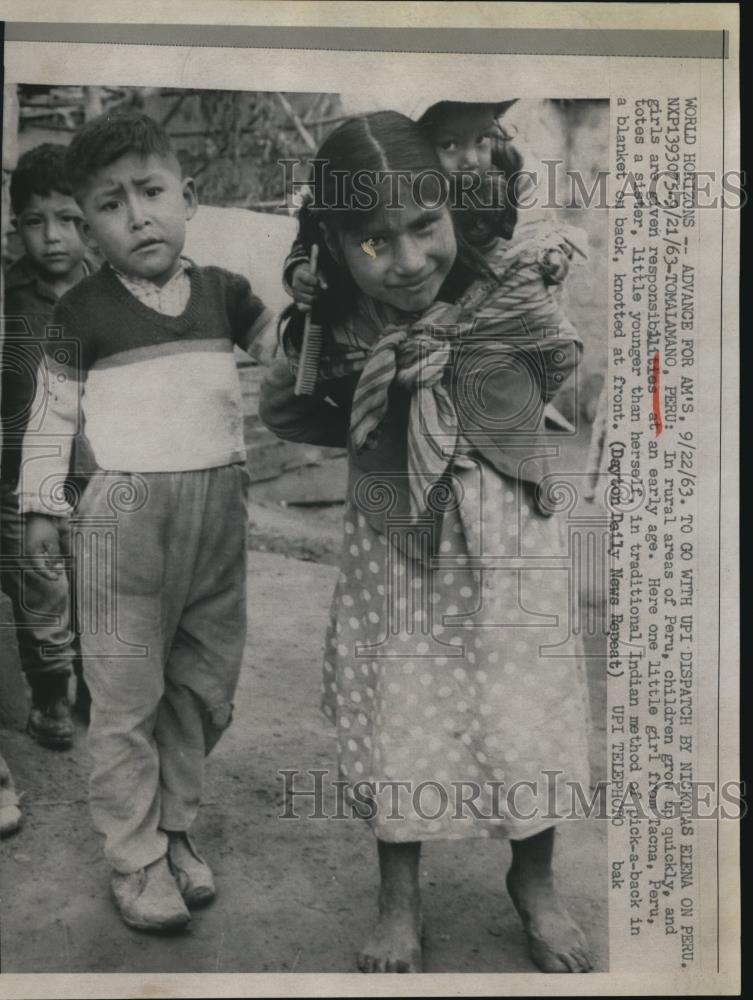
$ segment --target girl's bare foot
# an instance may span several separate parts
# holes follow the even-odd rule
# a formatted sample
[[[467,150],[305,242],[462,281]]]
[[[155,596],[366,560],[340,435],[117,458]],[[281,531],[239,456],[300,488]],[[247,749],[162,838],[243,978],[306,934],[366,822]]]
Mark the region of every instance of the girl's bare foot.
[[[422,922],[418,874],[420,843],[394,844],[378,841],[381,881],[378,905],[379,911],[376,925],[358,955],[358,967],[363,973],[422,973]]]
[[[551,861],[554,833],[553,828],[537,836],[513,843],[513,863],[507,875],[507,888],[527,935],[531,958],[543,972],[589,972],[593,966],[589,947],[583,932],[573,920],[558,895],[554,883]]]
[[[380,899],[379,915],[376,925],[358,955],[358,968],[363,972],[400,973],[418,973],[423,971],[422,962],[421,936],[422,932],[420,908],[416,907],[388,904],[383,906]]]

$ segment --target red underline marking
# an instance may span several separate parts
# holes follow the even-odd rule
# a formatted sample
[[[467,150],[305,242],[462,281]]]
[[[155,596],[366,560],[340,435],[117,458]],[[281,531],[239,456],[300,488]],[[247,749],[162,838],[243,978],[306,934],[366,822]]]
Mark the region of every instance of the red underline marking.
[[[663,424],[661,414],[660,385],[660,354],[658,351],[653,355],[652,366],[653,387],[652,394],[652,408],[657,437],[663,432]]]

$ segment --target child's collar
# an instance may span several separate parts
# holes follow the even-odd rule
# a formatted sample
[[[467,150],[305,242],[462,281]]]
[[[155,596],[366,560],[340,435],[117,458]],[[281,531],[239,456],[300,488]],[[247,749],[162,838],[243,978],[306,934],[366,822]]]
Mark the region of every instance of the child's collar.
[[[132,285],[138,287],[150,287],[157,288],[161,291],[168,287],[171,283],[176,282],[182,278],[194,266],[192,261],[187,257],[181,256],[178,262],[178,267],[174,275],[163,285],[159,285],[150,279],[127,274],[115,268],[110,264],[113,273],[127,285]]]

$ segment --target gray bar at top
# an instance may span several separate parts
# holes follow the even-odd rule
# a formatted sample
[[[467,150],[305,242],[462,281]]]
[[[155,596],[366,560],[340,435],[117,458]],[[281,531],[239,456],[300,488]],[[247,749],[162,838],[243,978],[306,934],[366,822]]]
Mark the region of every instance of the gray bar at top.
[[[32,22],[5,22],[5,41],[228,47],[373,51],[652,57],[677,58],[727,58],[727,32],[700,30],[640,30],[464,28],[284,27],[275,26],[54,23]]]

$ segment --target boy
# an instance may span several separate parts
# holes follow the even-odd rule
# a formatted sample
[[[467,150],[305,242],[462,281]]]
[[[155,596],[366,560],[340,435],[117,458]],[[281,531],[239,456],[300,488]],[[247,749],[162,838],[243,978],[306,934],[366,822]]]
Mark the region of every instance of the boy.
[[[186,927],[189,907],[210,901],[216,892],[212,872],[187,835],[200,804],[205,757],[228,724],[245,641],[246,525],[247,482],[240,388],[233,351],[234,343],[258,356],[260,335],[273,317],[243,278],[215,267],[197,267],[182,256],[187,222],[196,213],[197,199],[193,179],[184,178],[163,128],[141,113],[102,116],[86,124],[73,139],[66,158],[67,176],[84,216],[84,237],[103,254],[106,264],[61,300],[54,319],[80,347],[79,372],[48,359],[48,402],[44,432],[70,436],[81,389],[88,436],[99,467],[79,505],[78,520],[105,552],[108,539],[96,533],[115,516],[114,559],[88,580],[90,619],[82,628],[83,666],[92,697],[89,745],[93,760],[89,799],[95,825],[105,836],[105,854],[113,868],[112,891],[124,922],[142,931]],[[28,550],[42,565],[54,558],[56,501],[49,486],[54,460],[25,461],[23,491]]]
[[[23,570],[23,519],[16,494],[21,460],[21,446],[36,392],[35,376],[43,341],[58,298],[91,271],[79,230],[82,215],[64,176],[64,146],[44,144],[22,154],[9,182],[14,225],[24,249],[24,256],[8,269],[5,279],[4,315],[6,330],[2,377],[2,417],[3,443],[0,479],[2,502],[1,546],[3,555],[2,588],[12,600],[20,658],[32,694],[28,730],[42,746],[63,749],[72,746],[73,729],[67,695],[71,666],[80,666],[76,637],[70,626],[70,580],[64,572],[53,577]],[[58,518],[58,548],[65,552],[69,525],[66,517]]]

